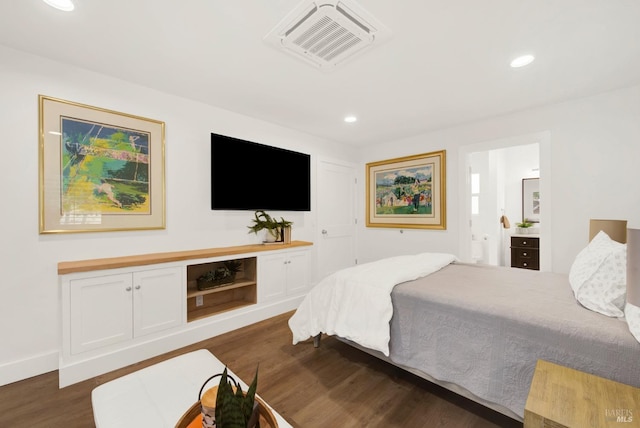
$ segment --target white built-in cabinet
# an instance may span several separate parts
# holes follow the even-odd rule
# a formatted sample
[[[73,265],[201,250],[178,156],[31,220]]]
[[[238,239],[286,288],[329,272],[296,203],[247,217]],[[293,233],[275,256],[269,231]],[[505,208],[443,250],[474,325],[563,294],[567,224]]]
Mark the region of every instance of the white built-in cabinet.
[[[284,253],[267,255],[260,258],[259,297],[260,301],[268,302],[282,298],[288,295],[293,295],[306,292],[309,286],[309,272],[310,272],[308,251],[292,251]]]
[[[69,297],[68,309],[70,321],[70,353],[76,354],[129,340],[180,325],[182,321],[182,270],[176,266],[171,268],[155,269],[118,274],[74,279],[69,281],[68,287]]]
[[[59,374],[61,387],[140,361],[296,308],[309,288],[310,259],[309,242],[295,241],[279,246],[254,245],[134,256],[59,263],[58,268],[61,288],[62,342]],[[242,268],[232,283],[201,290],[197,286],[196,279],[204,273],[218,268],[231,260],[241,263]]]

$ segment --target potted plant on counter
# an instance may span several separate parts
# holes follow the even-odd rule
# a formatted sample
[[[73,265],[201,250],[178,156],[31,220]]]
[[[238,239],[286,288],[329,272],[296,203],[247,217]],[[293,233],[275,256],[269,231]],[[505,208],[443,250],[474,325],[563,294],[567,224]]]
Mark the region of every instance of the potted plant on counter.
[[[527,220],[523,220],[522,222],[518,223],[516,223],[516,233],[521,234],[528,234],[529,232],[529,228],[533,227],[533,223],[528,222]]]
[[[250,229],[249,233],[253,232],[254,234],[266,229],[265,242],[284,242],[285,229],[290,227],[293,223],[281,217],[280,220],[276,220],[263,210],[255,212],[252,220],[254,224],[247,227]]]

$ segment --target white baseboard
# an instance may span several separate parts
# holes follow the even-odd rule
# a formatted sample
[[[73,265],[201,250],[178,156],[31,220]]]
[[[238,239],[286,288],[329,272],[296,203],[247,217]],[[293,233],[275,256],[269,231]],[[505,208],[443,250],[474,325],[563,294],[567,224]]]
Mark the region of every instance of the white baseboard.
[[[59,359],[59,352],[56,350],[19,360],[10,362],[0,365],[0,386],[6,385],[18,381],[53,371],[58,369]]]
[[[262,304],[234,311],[230,311],[222,314],[203,319],[184,325],[170,333],[154,339],[135,343],[110,352],[66,363],[60,360],[59,377],[59,387],[62,388],[98,375],[106,373],[207,339],[272,317],[292,310],[298,307],[304,296],[296,296],[271,304]]]

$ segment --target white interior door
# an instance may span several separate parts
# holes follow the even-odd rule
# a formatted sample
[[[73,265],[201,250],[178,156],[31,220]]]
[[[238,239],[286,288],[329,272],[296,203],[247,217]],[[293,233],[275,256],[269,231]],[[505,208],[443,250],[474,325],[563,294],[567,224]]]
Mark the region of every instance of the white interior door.
[[[354,165],[326,160],[320,160],[318,166],[318,198],[317,202],[318,216],[318,274],[320,279],[338,270],[355,264],[356,216],[356,172]]]

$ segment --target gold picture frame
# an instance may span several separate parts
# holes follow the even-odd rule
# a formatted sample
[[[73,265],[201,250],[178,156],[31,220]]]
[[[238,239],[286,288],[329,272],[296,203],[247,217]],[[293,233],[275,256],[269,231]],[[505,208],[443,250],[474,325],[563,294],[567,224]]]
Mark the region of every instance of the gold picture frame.
[[[165,122],[40,95],[39,96],[39,234],[165,229]]]
[[[446,150],[433,152],[374,162],[366,164],[366,188],[367,196],[366,227],[437,229],[446,229]]]

